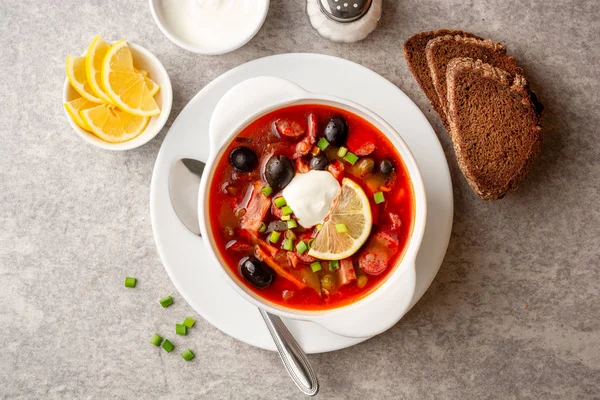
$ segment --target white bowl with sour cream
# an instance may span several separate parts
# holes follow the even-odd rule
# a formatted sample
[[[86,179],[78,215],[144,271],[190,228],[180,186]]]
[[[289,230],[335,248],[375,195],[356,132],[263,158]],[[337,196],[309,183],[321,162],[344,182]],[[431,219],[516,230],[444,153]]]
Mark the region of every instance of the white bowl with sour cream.
[[[372,111],[349,100],[327,95],[308,92],[290,81],[267,76],[248,79],[231,88],[221,99],[214,110],[210,122],[208,135],[210,152],[199,187],[198,206],[199,223],[203,243],[213,261],[220,266],[219,271],[228,284],[242,297],[256,306],[281,317],[313,322],[339,335],[358,338],[369,337],[382,333],[400,320],[410,307],[416,287],[416,258],[425,230],[427,204],[424,185],[418,165],[408,146],[394,128]],[[208,188],[213,177],[218,161],[229,144],[242,129],[260,116],[277,109],[296,104],[322,104],[345,109],[369,121],[387,137],[397,150],[407,169],[414,190],[414,216],[413,229],[403,257],[393,266],[393,272],[371,293],[357,301],[338,308],[314,311],[294,309],[275,304],[259,296],[245,286],[226,265],[217,248],[208,210]],[[307,226],[322,218],[318,211],[310,208],[307,199],[311,196],[326,207],[331,202],[329,188],[337,189],[337,181],[330,183],[313,174],[307,175],[297,181],[290,189],[292,193],[285,194],[286,201],[295,197],[294,213],[303,206]],[[309,186],[304,179],[312,180],[310,189],[302,190]]]
[[[149,0],[149,4],[152,15],[161,32],[171,41],[183,49],[196,53],[207,55],[216,55],[228,53],[241,47],[251,40],[258,32],[265,21],[269,8],[270,0]]]

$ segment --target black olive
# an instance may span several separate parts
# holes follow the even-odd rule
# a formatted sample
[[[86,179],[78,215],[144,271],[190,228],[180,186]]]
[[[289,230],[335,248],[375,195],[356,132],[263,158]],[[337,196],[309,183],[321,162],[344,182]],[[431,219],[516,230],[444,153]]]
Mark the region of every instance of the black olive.
[[[241,259],[238,264],[241,275],[250,283],[257,288],[264,288],[270,285],[273,281],[275,277],[275,272],[268,266],[256,258],[251,256],[248,256]]]
[[[328,122],[325,128],[324,133],[325,138],[327,139],[329,143],[335,146],[341,146],[345,144],[348,136],[348,127],[346,121],[341,117],[337,116],[331,118]]]
[[[229,160],[231,165],[237,169],[243,172],[249,172],[255,169],[258,164],[258,158],[254,151],[244,146],[239,146],[232,150],[229,156]]]
[[[329,164],[329,160],[325,154],[321,153],[321,154],[312,157],[310,161],[310,168],[314,170],[325,170]]]
[[[380,167],[379,165],[380,172],[384,175],[388,175],[392,172],[394,168],[392,163],[390,160],[386,159],[385,159],[380,162]]]
[[[267,228],[266,233],[269,233],[275,231],[282,232],[288,230],[288,226],[286,221],[282,221],[279,220],[270,222]]]
[[[283,155],[271,157],[266,165],[265,176],[267,181],[272,188],[276,190],[282,189],[286,187],[292,179],[294,177],[295,171],[292,161]]]

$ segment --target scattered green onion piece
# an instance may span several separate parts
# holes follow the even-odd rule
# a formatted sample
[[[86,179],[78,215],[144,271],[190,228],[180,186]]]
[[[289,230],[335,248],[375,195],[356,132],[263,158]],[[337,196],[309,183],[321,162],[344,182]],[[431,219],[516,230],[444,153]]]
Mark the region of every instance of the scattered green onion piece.
[[[289,239],[294,240],[296,239],[296,236],[293,231],[289,230],[288,230],[286,231],[285,232],[285,237]]]
[[[287,204],[285,199],[281,196],[274,199],[274,204],[278,207],[280,208],[286,205]]]
[[[312,248],[313,244],[314,244],[315,240],[316,239],[312,238],[307,242],[309,243],[307,243],[309,248]]]
[[[302,254],[308,250],[308,246],[307,245],[304,241],[300,241],[296,246],[296,249],[299,254]]]
[[[281,220],[284,221],[290,221],[291,219],[291,215],[282,215]]]
[[[153,345],[158,347],[159,346],[160,346],[163,340],[163,338],[157,334],[154,334],[149,342]]]
[[[293,248],[293,241],[290,239],[284,239],[283,244],[283,249],[289,251],[291,251]]]
[[[344,233],[348,232],[347,226],[345,224],[341,223],[342,224],[336,224],[335,227],[337,232],[340,233]]]
[[[195,357],[193,353],[190,349],[186,349],[185,351],[181,353],[181,356],[185,359],[183,360],[189,361],[193,359]]]
[[[353,165],[358,161],[359,157],[354,154],[350,152],[346,152],[348,153],[342,158],[348,162]]]
[[[376,204],[379,204],[384,202],[385,200],[383,192],[376,192],[373,197]]]
[[[293,213],[293,212],[290,206],[286,205],[281,209],[282,213],[282,215],[289,215]]]
[[[263,233],[267,230],[267,225],[263,222],[262,221],[258,230],[258,232]]]
[[[316,227],[317,231],[321,231],[322,227],[322,224],[317,224]]]
[[[273,231],[270,236],[269,239],[269,241],[273,243],[277,243],[279,241],[281,234],[281,232]]]
[[[137,280],[135,279],[137,278],[130,277],[126,277],[125,282],[125,287],[130,288],[135,288]]]
[[[266,186],[261,190],[263,194],[267,197],[268,197],[272,194],[273,190],[270,186]]]
[[[176,334],[184,336],[187,335],[187,326],[182,324],[176,324]]]
[[[338,157],[342,158],[347,154],[348,150],[346,147],[340,147],[337,153]]]
[[[317,146],[321,151],[325,151],[329,145],[329,142],[324,138],[320,138],[320,139],[317,144]]]
[[[333,272],[334,271],[338,270],[340,268],[338,260],[331,260],[333,261],[329,261],[329,270]]]
[[[194,319],[187,317],[186,318],[183,322],[183,326],[184,325],[188,328],[192,328],[194,325],[196,321]]]
[[[297,221],[291,219],[287,221],[287,225],[288,229],[292,229],[297,228]]]
[[[320,271],[322,269],[320,261],[316,261],[312,263],[311,262],[310,266],[312,270],[313,273],[316,272]]]
[[[160,303],[164,309],[165,308],[168,307],[173,304],[173,300],[171,296],[168,296],[160,300]]]
[[[170,353],[175,347],[175,345],[167,339],[166,338],[163,344],[162,343],[162,347],[166,352]]]

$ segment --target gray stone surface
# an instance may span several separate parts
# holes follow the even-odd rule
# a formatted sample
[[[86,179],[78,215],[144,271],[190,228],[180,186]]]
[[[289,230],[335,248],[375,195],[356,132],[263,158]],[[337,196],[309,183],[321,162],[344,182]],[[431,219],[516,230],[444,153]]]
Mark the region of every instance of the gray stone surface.
[[[301,398],[274,353],[256,349],[227,337],[201,319],[183,343],[196,351],[197,359],[187,364],[177,355],[155,350],[148,342],[151,333],[172,331],[172,320],[195,314],[177,294],[160,263],[152,237],[148,201],[153,163],[167,129],[141,149],[122,153],[99,151],[80,140],[67,124],[61,102],[65,56],[80,53],[96,33],[108,39],[126,38],[155,52],[171,75],[175,102],[168,126],[194,94],[218,75],[248,60],[284,52],[317,52],[343,57],[367,66],[398,85],[421,107],[435,128],[447,154],[455,187],[455,226],[445,262],[429,291],[401,323],[382,335],[350,349],[310,357],[320,375],[322,399],[401,398],[600,398],[600,379],[600,95],[600,9],[596,0],[480,0],[386,0],[380,27],[365,41],[352,45],[335,44],[318,37],[306,20],[303,0],[273,0],[265,26],[248,45],[231,54],[207,58],[180,50],[163,36],[153,22],[146,1],[34,1],[2,0],[0,7],[0,267],[0,398],[100,399],[125,398],[164,399],[187,398]],[[456,165],[449,139],[409,72],[400,51],[403,41],[415,32],[441,27],[458,27],[505,43],[525,68],[547,109],[543,153],[519,191],[496,203],[482,202],[470,191]],[[156,300],[171,293],[177,303],[167,311],[159,307]],[[122,287],[126,274],[140,278],[135,292]]]

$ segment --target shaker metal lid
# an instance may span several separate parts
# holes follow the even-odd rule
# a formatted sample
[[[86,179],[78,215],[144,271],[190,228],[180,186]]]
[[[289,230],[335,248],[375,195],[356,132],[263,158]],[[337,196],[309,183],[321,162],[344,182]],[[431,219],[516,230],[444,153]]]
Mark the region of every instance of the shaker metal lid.
[[[370,7],[373,0],[317,0],[323,13],[330,19],[334,21],[344,23],[356,21],[366,14]]]

